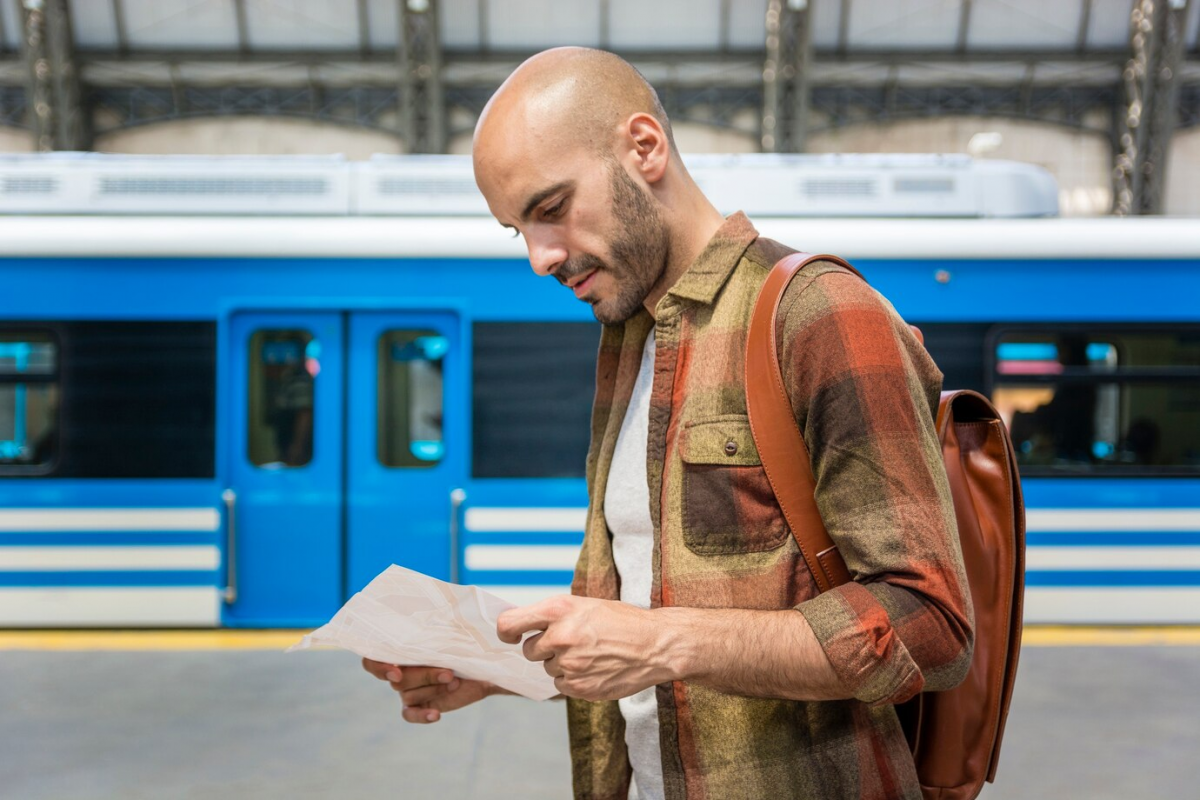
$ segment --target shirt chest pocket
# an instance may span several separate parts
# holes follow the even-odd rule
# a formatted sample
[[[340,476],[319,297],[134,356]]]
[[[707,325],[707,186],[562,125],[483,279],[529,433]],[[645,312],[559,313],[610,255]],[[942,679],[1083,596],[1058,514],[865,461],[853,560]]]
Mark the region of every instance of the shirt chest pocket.
[[[730,414],[699,419],[685,423],[680,440],[680,454],[682,462],[682,525],[685,545],[698,555],[715,555],[760,552],[779,548],[786,540],[789,533],[760,460],[747,417],[743,414]]]

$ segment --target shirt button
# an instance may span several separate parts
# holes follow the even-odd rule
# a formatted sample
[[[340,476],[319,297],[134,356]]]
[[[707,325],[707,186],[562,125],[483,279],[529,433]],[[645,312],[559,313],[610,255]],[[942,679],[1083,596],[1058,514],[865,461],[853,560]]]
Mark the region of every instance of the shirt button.
[[[737,453],[738,449],[736,442],[731,440],[726,443],[724,449],[725,453],[729,456],[733,456]]]

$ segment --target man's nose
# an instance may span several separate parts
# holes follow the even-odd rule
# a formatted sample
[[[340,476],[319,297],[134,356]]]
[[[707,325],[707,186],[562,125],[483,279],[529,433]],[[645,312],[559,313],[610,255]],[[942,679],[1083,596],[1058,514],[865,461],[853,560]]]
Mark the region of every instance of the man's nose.
[[[535,273],[539,276],[553,275],[566,260],[568,256],[566,248],[557,242],[534,235],[527,235],[527,243],[531,265]]]

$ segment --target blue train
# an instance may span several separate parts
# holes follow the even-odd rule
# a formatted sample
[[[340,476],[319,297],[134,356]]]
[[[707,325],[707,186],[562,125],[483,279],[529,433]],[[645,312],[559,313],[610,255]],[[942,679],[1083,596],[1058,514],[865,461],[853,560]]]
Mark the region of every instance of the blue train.
[[[524,249],[487,216],[461,159],[394,159],[355,165],[323,159],[243,160],[22,157],[0,161],[0,626],[309,626],[325,622],[347,597],[390,563],[486,588],[521,603],[566,590],[581,539],[586,502],[583,475],[599,328],[588,307],[529,269]],[[993,398],[1015,435],[1028,509],[1028,623],[1200,623],[1200,220],[1054,219],[1053,186],[1034,170],[950,158],[772,159],[698,158],[697,179],[726,209],[746,208],[763,234],[814,252],[835,252],[852,260],[909,321],[920,326],[949,388],[974,388]],[[781,192],[736,195],[755,168]]]

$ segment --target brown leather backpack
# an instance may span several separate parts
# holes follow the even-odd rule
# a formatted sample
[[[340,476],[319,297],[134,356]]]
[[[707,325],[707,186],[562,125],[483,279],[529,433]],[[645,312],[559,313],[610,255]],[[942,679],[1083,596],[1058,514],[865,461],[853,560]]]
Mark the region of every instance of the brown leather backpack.
[[[971,800],[995,777],[1002,735],[1011,697],[1021,643],[1025,537],[1024,507],[1012,444],[1002,419],[988,400],[974,391],[942,391],[936,424],[957,517],[958,530],[975,614],[975,642],[971,665],[964,681],[951,691],[923,693],[897,708],[913,754],[924,797],[931,800]],[[791,279],[812,261],[831,261],[861,276],[852,266],[836,256],[798,253],[777,262],[759,294],[748,335],[746,359],[747,404],[753,436],[770,483],[801,551],[822,593],[852,578],[823,524],[814,497],[815,482],[806,446],[782,382],[776,338],[776,319],[780,300]],[[924,338],[915,326],[910,326],[922,344]]]

